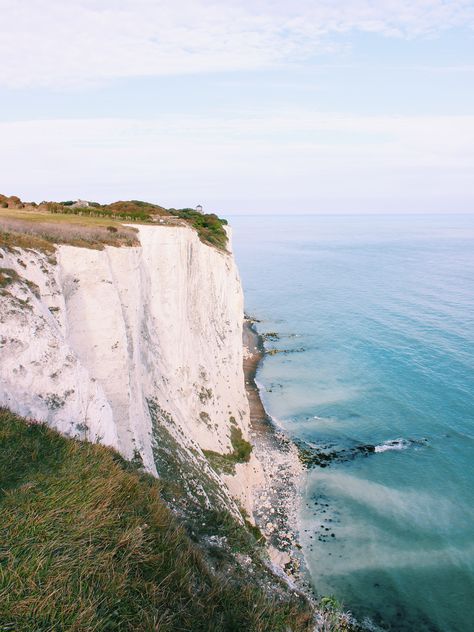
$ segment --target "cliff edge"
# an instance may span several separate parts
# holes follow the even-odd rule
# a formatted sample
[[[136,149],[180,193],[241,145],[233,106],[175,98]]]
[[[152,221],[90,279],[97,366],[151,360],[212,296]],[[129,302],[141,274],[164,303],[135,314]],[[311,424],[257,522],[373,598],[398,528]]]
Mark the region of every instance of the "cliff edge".
[[[249,408],[244,386],[242,337],[243,299],[238,273],[232,255],[202,243],[192,227],[135,225],[140,246],[124,247],[106,246],[101,250],[59,244],[54,254],[10,247],[2,250],[1,266],[10,281],[3,290],[0,302],[1,341],[0,405],[26,417],[43,421],[67,435],[114,447],[127,459],[139,459],[150,474],[159,475],[163,462],[163,449],[173,450],[214,481],[217,472],[210,467],[204,453],[233,456],[236,442],[249,440]],[[232,497],[252,516],[251,486],[258,483],[262,471],[251,452],[240,461],[231,458],[223,473],[233,491]],[[221,501],[236,514],[237,509],[223,484]],[[199,491],[205,497],[205,484]]]
[[[157,534],[156,511],[164,516],[163,529],[184,529],[179,555],[163,547],[168,565],[184,564],[182,577],[191,578],[184,561],[189,554],[203,559],[197,577],[186,584],[183,611],[169,618],[181,622],[194,619],[188,605],[204,590],[206,604],[199,624],[183,623],[183,629],[207,629],[205,607],[217,617],[208,630],[232,629],[237,620],[254,632],[285,630],[349,629],[333,608],[318,611],[282,570],[298,572],[293,535],[296,485],[300,469],[295,447],[276,432],[262,410],[250,416],[249,401],[257,391],[254,378],[260,353],[247,328],[245,349],[242,340],[244,317],[242,288],[230,247],[230,232],[218,218],[201,220],[190,211],[191,224],[176,215],[151,217],[133,225],[119,223],[109,207],[88,211],[87,219],[63,212],[65,207],[23,211],[15,197],[15,209],[0,217],[0,432],[8,444],[0,464],[0,501],[17,516],[24,498],[32,513],[18,530],[15,516],[5,531],[7,549],[21,551],[20,557],[10,557],[3,578],[9,599],[6,621],[29,631],[31,608],[19,598],[38,579],[35,601],[45,617],[64,617],[78,599],[61,589],[61,577],[73,580],[67,561],[56,577],[53,572],[58,554],[53,536],[44,540],[28,536],[37,514],[54,524],[61,542],[68,532],[61,520],[74,520],[88,543],[97,535],[86,517],[86,500],[100,488],[97,507],[108,525],[111,518],[109,502],[118,502],[117,519],[127,515],[130,497],[108,498],[104,473],[109,477],[111,491],[114,477],[137,490],[138,497],[146,500],[150,484],[153,489],[153,517],[143,501],[129,524],[115,524],[117,552],[125,540],[142,561],[141,552],[128,541],[133,530],[140,548],[142,534],[148,534],[143,554],[152,561]],[[47,579],[57,583],[58,606],[48,610],[44,581],[36,575],[42,564],[17,571],[23,556],[47,560]],[[233,611],[216,587],[231,587],[243,612]],[[163,600],[161,572],[156,566],[156,579],[146,589]],[[90,617],[97,617],[97,629],[108,629],[98,601]],[[134,615],[122,629],[151,629],[148,622],[138,625]],[[116,560],[105,556],[103,571],[115,572]],[[42,486],[55,502],[42,505],[45,495],[35,493]],[[58,461],[49,450],[60,445],[62,458]],[[75,505],[64,513],[73,487]],[[120,203],[120,213],[132,213],[129,203]],[[127,585],[131,568],[119,568]],[[132,587],[127,608],[134,604]],[[74,544],[72,540],[64,550],[68,555]],[[77,564],[85,552],[79,546]],[[95,556],[103,555],[100,541]]]

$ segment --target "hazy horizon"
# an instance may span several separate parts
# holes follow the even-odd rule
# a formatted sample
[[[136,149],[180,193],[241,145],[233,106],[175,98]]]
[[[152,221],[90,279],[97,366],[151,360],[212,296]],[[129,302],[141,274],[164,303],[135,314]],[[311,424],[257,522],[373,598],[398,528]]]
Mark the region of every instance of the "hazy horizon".
[[[65,5],[57,0],[42,0],[22,5],[6,0],[2,2],[3,35],[0,42],[0,131],[4,148],[0,192],[30,200],[83,198],[103,202],[125,199],[143,199],[171,207],[197,206],[226,215],[264,213],[344,214],[363,213],[473,213],[474,203],[474,1],[409,0],[370,2],[363,0],[336,2],[232,0],[221,5],[207,0],[171,2],[143,0],[73,0]]]

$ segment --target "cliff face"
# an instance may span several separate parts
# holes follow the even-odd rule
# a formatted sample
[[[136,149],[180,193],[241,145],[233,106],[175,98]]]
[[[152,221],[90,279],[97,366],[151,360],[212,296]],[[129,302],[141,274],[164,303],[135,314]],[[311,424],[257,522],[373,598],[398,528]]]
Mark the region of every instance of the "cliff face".
[[[182,226],[139,226],[140,247],[93,249],[58,246],[54,257],[33,251],[1,251],[0,267],[6,270],[8,284],[0,292],[0,404],[19,414],[45,421],[65,434],[113,446],[128,459],[140,459],[149,472],[160,475],[164,453],[174,452],[174,459],[186,461],[209,481],[220,482],[201,451],[232,452],[231,428],[240,429],[244,438],[248,437],[249,414],[242,367],[243,296],[233,256],[201,243],[193,230]],[[251,510],[249,486],[259,468],[254,456],[249,463],[236,464],[236,475],[225,477],[234,497]],[[235,512],[227,487],[219,485],[218,498]],[[201,481],[194,482],[205,497],[207,486]]]

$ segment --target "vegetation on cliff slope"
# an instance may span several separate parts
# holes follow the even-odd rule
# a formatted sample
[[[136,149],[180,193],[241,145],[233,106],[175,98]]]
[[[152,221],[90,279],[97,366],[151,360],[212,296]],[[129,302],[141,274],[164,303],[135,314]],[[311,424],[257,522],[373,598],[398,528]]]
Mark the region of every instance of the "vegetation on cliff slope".
[[[192,209],[187,208],[178,210],[169,208],[169,212],[178,217],[187,221],[197,232],[202,241],[223,250],[226,248],[228,239],[224,226],[227,225],[227,220],[220,218],[214,214],[204,214]]]
[[[180,630],[197,632],[240,631],[270,632],[311,630],[313,617],[307,602],[300,596],[283,587],[277,593],[248,570],[246,556],[217,546],[220,535],[208,536],[206,546],[189,537],[186,528],[165,504],[158,481],[140,470],[139,465],[127,462],[111,449],[66,438],[42,424],[30,423],[0,408],[0,614],[0,630],[20,632],[112,631],[163,632]],[[207,525],[206,530],[228,534],[241,529],[231,519],[220,514],[213,525]]]
[[[231,428],[231,436],[232,452],[226,453],[221,453],[210,450],[203,450],[204,454],[213,468],[218,472],[222,473],[231,474],[235,474],[235,465],[238,463],[245,463],[249,461],[252,449],[251,444],[243,438],[241,429],[233,425]]]
[[[165,225],[188,224],[194,228],[202,242],[222,250],[226,249],[228,240],[225,228],[227,221],[212,213],[208,214],[201,213],[193,209],[167,209],[158,205],[138,200],[120,201],[103,205],[90,201],[87,206],[75,206],[72,201],[32,203],[24,202],[16,196],[8,197],[0,194],[0,233],[11,232],[10,242],[20,234],[30,234],[40,238],[49,243],[68,243],[85,247],[101,247],[105,244],[110,245],[134,245],[136,241],[130,229],[123,226],[121,222],[159,223]],[[4,224],[9,220],[17,223],[14,229]],[[74,225],[72,230],[66,229],[67,224]]]

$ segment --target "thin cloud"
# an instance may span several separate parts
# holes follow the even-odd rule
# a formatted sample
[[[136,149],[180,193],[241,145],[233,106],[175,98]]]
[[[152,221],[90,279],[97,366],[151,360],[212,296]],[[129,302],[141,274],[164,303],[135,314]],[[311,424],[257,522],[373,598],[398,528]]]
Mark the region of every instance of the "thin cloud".
[[[196,199],[224,201],[226,210],[238,210],[275,209],[274,200],[281,200],[282,210],[289,200],[311,200],[306,210],[317,209],[322,200],[331,200],[335,209],[346,210],[366,210],[366,199],[399,200],[402,191],[409,192],[412,209],[426,210],[435,205],[460,202],[463,209],[471,210],[474,201],[471,183],[474,169],[474,116],[375,117],[320,113],[302,109],[289,112],[268,112],[230,119],[177,115],[148,120],[128,119],[81,119],[0,123],[3,152],[9,157],[1,176],[4,190],[31,199],[84,197],[104,201],[116,198],[145,198],[170,205],[189,205]],[[245,206],[236,200],[240,195],[251,197]]]
[[[474,6],[470,0],[380,0],[376,3],[363,0],[340,2],[319,1],[273,2],[269,0],[217,2],[202,0],[180,0],[176,2],[152,0],[73,0],[66,2],[55,0],[31,0],[27,2],[2,0],[0,6],[3,27],[0,42],[0,84],[8,87],[21,88],[36,86],[63,88],[110,80],[115,78],[271,68],[283,63],[298,63],[323,51],[337,50],[338,42],[333,38],[354,30],[376,33],[389,37],[415,37],[431,35],[449,28],[474,25]]]

